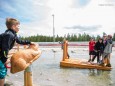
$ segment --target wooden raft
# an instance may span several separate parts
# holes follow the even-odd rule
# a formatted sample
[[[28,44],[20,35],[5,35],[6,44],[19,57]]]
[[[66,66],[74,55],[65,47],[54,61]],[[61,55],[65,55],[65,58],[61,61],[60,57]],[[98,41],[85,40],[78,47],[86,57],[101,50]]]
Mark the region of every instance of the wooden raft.
[[[68,56],[68,41],[65,40],[63,46],[63,58],[61,62],[60,61],[60,66],[63,67],[71,67],[76,68],[89,69],[94,69],[105,70],[109,70],[113,69],[110,67],[100,66],[96,63],[92,63],[92,64],[86,61],[88,60],[84,59],[79,59],[75,58],[77,59],[72,59],[71,57],[71,60]]]

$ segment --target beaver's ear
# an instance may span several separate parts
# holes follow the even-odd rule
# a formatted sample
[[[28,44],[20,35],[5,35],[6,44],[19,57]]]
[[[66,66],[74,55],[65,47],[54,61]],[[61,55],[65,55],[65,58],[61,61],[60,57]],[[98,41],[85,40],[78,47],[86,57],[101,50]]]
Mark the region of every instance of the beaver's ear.
[[[36,51],[38,50],[38,44],[33,44],[29,46],[29,49],[32,49]]]
[[[41,54],[41,51],[33,51],[32,54],[33,57],[38,56],[36,55]]]

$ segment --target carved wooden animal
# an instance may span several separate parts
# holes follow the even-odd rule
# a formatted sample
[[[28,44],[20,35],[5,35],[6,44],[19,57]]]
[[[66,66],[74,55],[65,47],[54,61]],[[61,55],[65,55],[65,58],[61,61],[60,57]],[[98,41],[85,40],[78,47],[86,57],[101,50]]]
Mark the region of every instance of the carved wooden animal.
[[[12,73],[16,73],[26,69],[31,63],[40,57],[41,53],[41,52],[38,47],[38,45],[31,45],[26,49],[24,50],[20,50],[18,51],[14,54],[13,55],[11,58],[11,68],[10,72]]]

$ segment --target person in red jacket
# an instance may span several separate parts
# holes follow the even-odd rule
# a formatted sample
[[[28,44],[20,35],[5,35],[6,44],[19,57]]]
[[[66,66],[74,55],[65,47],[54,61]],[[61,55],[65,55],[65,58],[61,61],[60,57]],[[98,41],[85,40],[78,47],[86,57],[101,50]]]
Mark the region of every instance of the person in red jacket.
[[[91,38],[89,42],[89,58],[88,62],[92,61],[93,56],[95,52],[94,51],[95,42],[93,38]]]

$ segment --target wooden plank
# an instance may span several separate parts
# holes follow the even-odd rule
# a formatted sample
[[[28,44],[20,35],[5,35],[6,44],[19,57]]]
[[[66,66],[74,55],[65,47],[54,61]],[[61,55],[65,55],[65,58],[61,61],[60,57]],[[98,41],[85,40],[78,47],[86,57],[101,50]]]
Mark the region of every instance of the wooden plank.
[[[90,63],[82,59],[65,59],[65,61],[61,61],[60,64],[60,66],[65,67],[71,67],[76,68],[89,69],[94,69],[107,70],[111,70],[112,68],[111,67],[99,66],[98,64],[94,63],[95,64],[90,64]]]

